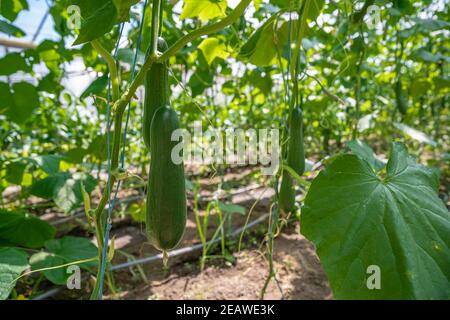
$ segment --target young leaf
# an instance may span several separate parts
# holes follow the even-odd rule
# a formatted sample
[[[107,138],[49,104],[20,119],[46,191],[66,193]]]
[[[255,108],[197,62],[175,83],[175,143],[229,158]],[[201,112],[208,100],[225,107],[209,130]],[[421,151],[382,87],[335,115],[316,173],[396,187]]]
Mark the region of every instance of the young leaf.
[[[225,11],[227,7],[227,0],[184,0],[184,5],[180,17],[181,20],[188,18],[198,18],[202,21],[207,21],[217,17],[225,16]]]
[[[198,48],[203,54],[205,58],[209,65],[213,62],[215,58],[219,58],[224,59],[228,58],[230,54],[227,50],[227,46],[223,43],[221,43],[219,39],[214,37],[210,37],[210,38],[205,39],[199,44]]]

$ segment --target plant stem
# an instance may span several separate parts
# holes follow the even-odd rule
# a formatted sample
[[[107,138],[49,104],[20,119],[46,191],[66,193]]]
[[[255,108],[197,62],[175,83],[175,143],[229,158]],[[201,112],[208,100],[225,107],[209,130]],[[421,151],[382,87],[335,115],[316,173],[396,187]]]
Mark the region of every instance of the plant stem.
[[[112,110],[119,110],[126,107],[126,106],[133,96],[137,89],[142,83],[146,73],[154,62],[161,62],[177,54],[177,52],[190,42],[204,35],[207,35],[211,33],[216,32],[230,25],[240,17],[251,2],[251,0],[242,0],[236,8],[226,17],[220,21],[200,28],[195,30],[179,39],[179,40],[160,56],[150,55],[148,57],[144,64],[138,73],[135,79],[119,100],[117,100]]]
[[[157,46],[158,28],[152,27],[152,52],[146,60],[128,89],[120,97],[118,77],[115,59],[107,50],[102,47],[98,40],[93,40],[91,43],[95,49],[105,60],[108,65],[110,73],[112,88],[112,100],[115,102],[111,110],[115,116],[113,140],[113,147],[111,157],[111,171],[113,172],[118,168],[123,114],[126,107],[134,95],[138,87],[142,83],[146,73],[151,67],[154,62],[166,60],[175,54],[187,44],[201,36],[216,32],[226,27],[231,24],[241,16],[252,0],[242,0],[236,8],[229,15],[219,22],[197,29],[179,39],[176,43],[160,56],[157,55]],[[98,245],[99,261],[102,261],[103,235],[103,218],[104,210],[109,198],[108,188],[105,188],[99,203],[95,211],[95,228]],[[152,15],[153,17],[158,16],[152,23],[158,24],[161,0],[153,0],[154,9]],[[95,286],[90,299],[97,299],[99,292],[99,280],[101,269],[99,266]],[[112,190],[116,180],[114,174],[110,178],[110,184]]]
[[[204,35],[207,35],[218,31],[230,25],[242,15],[252,0],[242,0],[236,8],[226,17],[220,21],[197,29],[186,35],[181,38],[173,45],[158,58],[158,61],[162,61],[167,59],[174,55],[187,44],[192,41]]]
[[[159,22],[161,10],[161,0],[153,0],[152,9],[152,24],[151,29],[152,27],[151,42],[150,55],[155,55],[157,51],[157,47],[159,31],[160,24]]]
[[[91,43],[93,47],[101,56],[106,62],[108,66],[110,74],[112,94],[112,100],[115,101],[119,98],[119,85],[117,69],[116,62],[113,56],[100,44],[99,40],[93,40]]]

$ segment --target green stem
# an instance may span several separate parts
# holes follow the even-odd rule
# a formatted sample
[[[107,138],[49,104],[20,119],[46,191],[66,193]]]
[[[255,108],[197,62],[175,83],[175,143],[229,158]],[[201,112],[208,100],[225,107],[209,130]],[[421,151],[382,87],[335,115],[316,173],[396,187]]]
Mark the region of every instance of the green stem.
[[[161,9],[161,0],[153,0],[152,11],[152,22],[151,47],[150,55],[155,55],[157,51],[157,47],[159,31],[160,23],[159,24]]]
[[[112,110],[119,110],[126,107],[126,106],[133,96],[137,89],[143,82],[146,73],[150,68],[153,62],[159,62],[164,61],[177,54],[177,52],[190,42],[204,35],[216,32],[230,25],[240,17],[251,2],[251,0],[242,0],[239,4],[230,14],[222,20],[213,24],[197,29],[182,37],[173,45],[159,57],[155,55],[149,55],[147,59],[137,75],[135,79],[119,100],[115,104]]]
[[[248,6],[252,0],[242,0],[236,8],[226,17],[220,21],[197,29],[186,35],[181,38],[173,45],[158,58],[158,61],[166,60],[172,56],[173,56],[187,44],[200,37],[206,35],[219,31],[230,25],[240,17]]]
[[[99,40],[93,40],[91,43],[93,47],[101,56],[106,62],[108,66],[110,74],[112,94],[112,100],[115,101],[119,98],[119,85],[117,69],[116,62],[113,56],[100,44]]]
[[[242,0],[236,8],[229,15],[219,22],[200,28],[186,35],[181,38],[163,54],[159,56],[156,51],[157,45],[158,28],[152,28],[152,44],[153,54],[150,54],[139,71],[128,89],[119,97],[119,89],[116,64],[114,59],[111,54],[104,49],[97,40],[91,42],[93,46],[105,60],[110,70],[112,89],[112,97],[115,102],[112,111],[115,116],[114,126],[113,147],[111,157],[111,171],[117,170],[118,165],[120,148],[121,134],[123,114],[127,105],[134,95],[137,89],[142,83],[146,73],[150,68],[154,62],[164,61],[173,56],[188,43],[204,35],[219,31],[231,24],[241,16],[252,0]],[[109,198],[108,188],[105,188],[100,201],[95,211],[95,226],[98,245],[98,260],[102,261],[103,234],[102,225],[104,210]],[[98,299],[100,268],[98,268],[96,283],[93,291],[91,295],[91,299]],[[153,19],[156,24],[159,19],[160,0],[153,0],[154,8],[158,9],[157,19]],[[115,183],[115,177],[111,176],[110,184],[112,189]],[[156,10],[153,10],[152,17],[156,14]]]

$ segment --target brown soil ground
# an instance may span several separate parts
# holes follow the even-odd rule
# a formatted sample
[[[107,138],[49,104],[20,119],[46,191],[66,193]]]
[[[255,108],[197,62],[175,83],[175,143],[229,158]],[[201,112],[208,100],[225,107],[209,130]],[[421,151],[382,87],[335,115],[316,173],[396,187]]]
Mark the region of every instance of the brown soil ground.
[[[169,271],[163,272],[161,263],[158,263],[155,270],[145,266],[143,268],[147,275],[148,283],[144,283],[139,279],[134,284],[128,283],[130,288],[122,288],[122,292],[114,297],[108,296],[113,299],[135,299],[139,300],[158,299],[215,299],[219,300],[242,299],[259,299],[268,273],[268,263],[261,252],[255,248],[249,248],[235,254],[236,260],[234,264],[210,265],[204,271],[200,273],[198,260],[179,263],[171,267]],[[278,236],[274,244],[275,249],[274,261],[279,287],[273,279],[266,290],[265,299],[332,299],[326,278],[312,245],[299,234],[298,224]],[[124,283],[120,280],[129,278],[126,271],[116,274],[118,281]]]
[[[226,260],[222,258],[207,260],[204,271],[200,271],[201,250],[187,254],[170,258],[168,269],[164,269],[161,260],[155,262],[114,271],[115,286],[117,291],[114,295],[106,289],[105,299],[135,299],[139,300],[158,299],[215,299],[219,300],[242,299],[259,299],[268,274],[268,265],[265,238],[268,223],[267,219],[262,223],[245,233],[241,250],[238,253],[238,239],[227,239],[226,248],[229,253]],[[294,219],[274,240],[274,254],[273,258],[277,281],[272,279],[267,288],[264,299],[332,299],[328,283],[312,244],[300,234],[298,222]],[[250,221],[269,213],[274,190],[264,187],[265,181],[259,178],[251,167],[224,173],[222,182],[217,175],[212,179],[205,177],[199,177],[200,188],[199,215],[202,220],[208,202],[218,195],[221,202],[237,204],[246,208],[246,215],[253,206]],[[113,265],[158,254],[160,253],[147,243],[144,224],[133,220],[128,212],[131,203],[126,203],[116,207],[111,236],[115,238],[115,253]],[[87,231],[85,218],[83,212],[71,219],[49,207],[39,215],[57,227],[59,237],[68,235],[92,238],[92,233]],[[199,239],[194,210],[192,193],[188,193],[188,220],[185,234],[179,248],[185,248],[199,243]],[[83,281],[83,290],[61,291],[51,299],[87,299],[92,288],[92,281]],[[235,213],[231,217],[229,230],[235,230],[245,224],[247,216]],[[212,210],[207,230],[208,240],[215,234],[218,225],[216,213]],[[119,198],[138,197],[143,191],[128,189],[121,192]],[[212,247],[211,255],[221,255],[220,246]],[[53,286],[45,280],[41,287],[41,293]],[[216,193],[218,183],[221,183],[225,191]],[[142,203],[142,199],[136,202]]]

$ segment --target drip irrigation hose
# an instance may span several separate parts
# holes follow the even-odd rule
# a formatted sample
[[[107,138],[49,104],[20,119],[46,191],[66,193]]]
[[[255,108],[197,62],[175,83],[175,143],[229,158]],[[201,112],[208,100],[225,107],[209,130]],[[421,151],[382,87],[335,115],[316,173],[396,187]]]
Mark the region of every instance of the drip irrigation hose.
[[[163,258],[163,253],[130,261],[124,263],[111,266],[110,270],[114,271],[139,265],[146,264],[160,260]],[[265,221],[269,216],[269,214],[265,214],[260,217],[254,220],[246,225],[239,228],[228,234],[228,237],[232,238],[236,237],[247,230],[251,229]],[[203,248],[203,244],[196,244],[191,246],[178,249],[168,252],[169,257],[174,257],[183,255],[194,252]],[[50,298],[59,293],[65,289],[64,287],[55,287],[31,300],[44,300]],[[208,241],[204,244],[208,246],[212,244],[218,243],[222,240],[219,238],[217,239]]]

